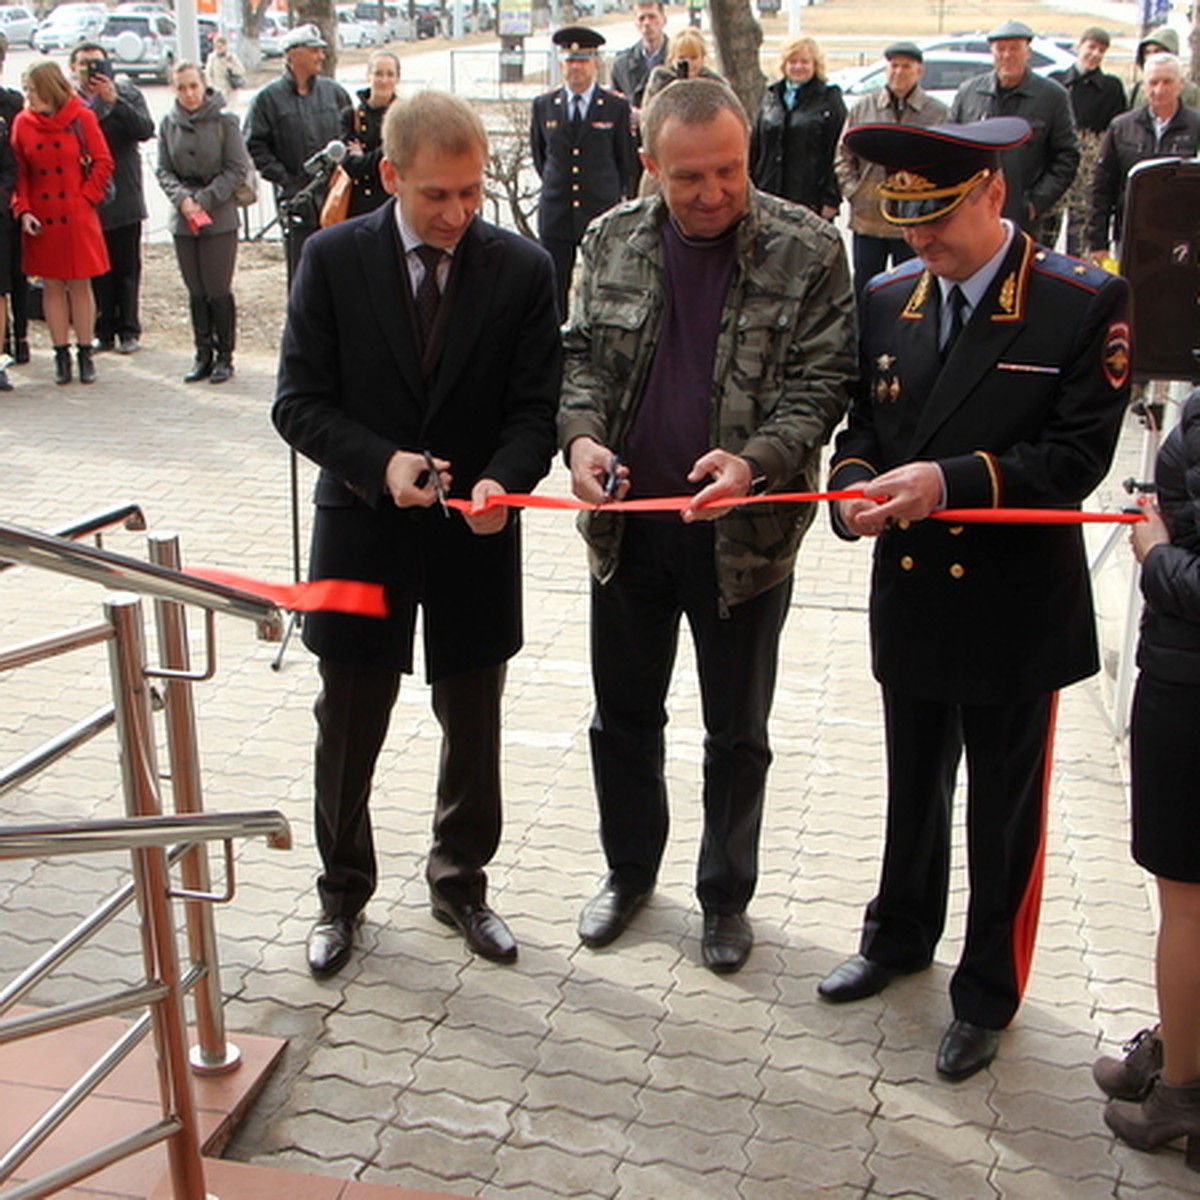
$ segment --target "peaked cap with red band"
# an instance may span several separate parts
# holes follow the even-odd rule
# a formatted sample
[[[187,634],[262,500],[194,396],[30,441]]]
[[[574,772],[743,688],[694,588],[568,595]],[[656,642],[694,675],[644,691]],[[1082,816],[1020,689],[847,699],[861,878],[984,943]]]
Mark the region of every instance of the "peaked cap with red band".
[[[900,226],[913,226],[939,220],[949,215],[977,184],[1000,170],[1000,152],[1020,145],[1032,137],[1031,125],[1021,117],[1000,117],[964,124],[944,124],[925,128],[892,124],[863,124],[846,131],[845,144],[857,157],[881,165],[889,172],[879,188],[881,213],[887,222]]]

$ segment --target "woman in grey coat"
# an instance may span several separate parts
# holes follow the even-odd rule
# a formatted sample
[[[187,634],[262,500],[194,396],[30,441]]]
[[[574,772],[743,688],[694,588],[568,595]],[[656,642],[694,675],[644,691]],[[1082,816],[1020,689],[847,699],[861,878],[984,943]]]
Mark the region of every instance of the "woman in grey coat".
[[[233,373],[232,358],[235,340],[235,303],[231,290],[238,245],[238,217],[235,189],[248,179],[251,166],[236,116],[223,110],[224,96],[206,86],[198,66],[181,62],[172,73],[177,102],[159,125],[157,179],[174,207],[172,229],[178,262],[189,296],[196,351],[195,361],[183,380],[192,383],[208,377],[213,384],[226,382]]]

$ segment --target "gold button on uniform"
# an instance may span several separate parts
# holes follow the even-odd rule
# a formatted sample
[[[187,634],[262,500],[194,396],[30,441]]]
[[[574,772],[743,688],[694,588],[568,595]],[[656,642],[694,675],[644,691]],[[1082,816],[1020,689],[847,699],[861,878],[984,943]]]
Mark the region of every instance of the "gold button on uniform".
[[[914,559],[908,555],[903,555],[900,560],[900,565],[903,570],[908,571],[912,570],[915,564]]]
[[[950,535],[956,536],[962,534],[964,530],[964,526],[959,525],[949,527],[948,531]]]
[[[953,579],[960,579],[964,577],[966,572],[964,565],[957,563],[953,563],[949,568],[949,573]]]
[[[898,528],[901,530],[907,530],[910,526],[910,521],[907,519],[899,519],[896,523]]]

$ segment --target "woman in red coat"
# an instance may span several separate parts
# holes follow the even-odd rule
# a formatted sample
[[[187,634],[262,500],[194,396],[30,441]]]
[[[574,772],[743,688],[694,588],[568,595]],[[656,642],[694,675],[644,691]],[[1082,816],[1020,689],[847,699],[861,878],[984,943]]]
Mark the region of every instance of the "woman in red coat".
[[[24,84],[28,107],[14,118],[11,139],[18,170],[12,209],[22,228],[22,263],[26,274],[44,278],[43,304],[46,321],[54,342],[57,384],[70,383],[72,374],[69,340],[72,325],[76,333],[79,377],[86,384],[96,380],[91,351],[96,313],[90,279],[109,271],[109,261],[97,211],[113,171],[113,159],[94,113],[79,99],[56,62],[42,60],[25,71]]]

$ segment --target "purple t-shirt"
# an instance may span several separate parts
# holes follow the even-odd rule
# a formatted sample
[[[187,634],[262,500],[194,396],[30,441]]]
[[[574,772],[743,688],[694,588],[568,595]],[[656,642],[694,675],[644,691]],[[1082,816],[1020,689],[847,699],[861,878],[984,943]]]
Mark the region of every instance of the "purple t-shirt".
[[[626,440],[624,456],[630,470],[630,498],[693,494],[705,484],[686,480],[695,461],[712,447],[711,410],[714,389],[713,368],[720,321],[736,262],[736,225],[715,239],[688,239],[668,216],[660,226],[665,278],[665,309],[659,339],[648,373],[645,391]]]

